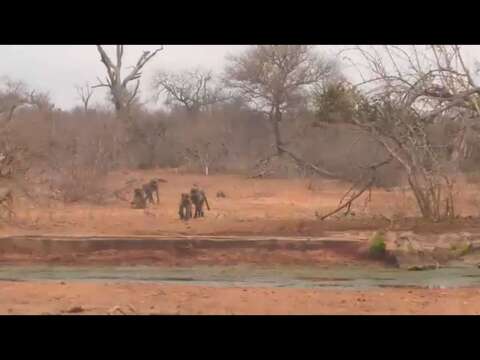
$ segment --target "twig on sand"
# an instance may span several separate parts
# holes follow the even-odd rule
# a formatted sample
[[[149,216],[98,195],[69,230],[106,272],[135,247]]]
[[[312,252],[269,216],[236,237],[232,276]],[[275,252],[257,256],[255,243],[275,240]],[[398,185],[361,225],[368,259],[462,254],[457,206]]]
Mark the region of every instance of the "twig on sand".
[[[126,315],[126,313],[122,310],[120,306],[116,305],[118,306],[115,306],[110,309],[109,309],[107,313],[110,315],[113,315],[118,312],[119,313],[124,314],[122,315]]]

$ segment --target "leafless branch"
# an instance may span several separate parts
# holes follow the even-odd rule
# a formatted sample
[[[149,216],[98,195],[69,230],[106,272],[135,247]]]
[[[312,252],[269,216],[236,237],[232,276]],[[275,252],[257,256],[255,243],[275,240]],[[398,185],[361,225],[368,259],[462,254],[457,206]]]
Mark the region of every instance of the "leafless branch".
[[[88,107],[89,103],[94,91],[92,87],[87,83],[83,86],[76,86],[76,90],[79,97],[83,105],[85,114],[89,113],[88,112]]]
[[[343,209],[348,207],[349,208],[350,208],[354,201],[360,197],[365,191],[369,190],[374,183],[375,179],[373,176],[368,183],[355,194],[346,202],[345,203],[334,210],[319,218],[322,220],[322,221],[335,214],[339,212]]]
[[[370,77],[360,74],[363,80],[354,87],[365,86],[366,90],[362,92],[352,122],[369,133],[404,169],[411,187],[423,216],[432,219],[443,218],[439,205],[442,191],[446,191],[445,196],[452,201],[441,153],[432,145],[427,132],[428,125],[439,121],[469,117],[477,117],[480,112],[477,101],[480,90],[475,84],[465,63],[459,46],[450,46],[436,45],[425,47],[424,52],[417,46],[405,47],[389,46],[356,47],[352,50],[356,52],[370,73]],[[457,136],[452,143],[453,148],[463,145],[464,141]],[[448,161],[453,166],[459,151],[454,151]],[[459,131],[458,135],[464,138],[465,132]]]
[[[230,95],[216,83],[215,78],[210,71],[197,68],[190,70],[185,70],[178,72],[167,72],[161,71],[157,72],[155,79],[152,83],[152,87],[156,94],[157,101],[162,93],[166,93],[166,104],[181,104],[189,113],[195,113],[210,106],[228,99]]]

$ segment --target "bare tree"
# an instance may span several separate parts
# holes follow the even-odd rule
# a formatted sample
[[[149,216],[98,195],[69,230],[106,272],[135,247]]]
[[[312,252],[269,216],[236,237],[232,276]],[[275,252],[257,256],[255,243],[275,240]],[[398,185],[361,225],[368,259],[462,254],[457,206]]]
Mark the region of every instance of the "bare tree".
[[[228,97],[220,86],[215,83],[215,79],[211,71],[198,68],[191,70],[185,70],[178,72],[174,72],[158,71],[152,84],[152,86],[156,94],[157,101],[161,94],[166,94],[166,105],[180,105],[186,109],[188,113],[195,114],[213,104],[226,100]]]
[[[332,74],[334,70],[334,63],[325,61],[315,53],[312,46],[302,45],[257,45],[249,48],[242,55],[228,57],[229,63],[226,69],[225,79],[227,86],[238,91],[248,102],[253,108],[263,113],[271,123],[275,142],[275,156],[287,155],[295,162],[305,164],[300,158],[287,149],[283,140],[281,129],[281,124],[286,111],[296,106],[313,86]],[[324,175],[331,175],[331,173],[312,164],[308,164],[311,169]],[[267,163],[269,159],[267,159],[262,163]]]
[[[52,111],[56,108],[54,104],[51,100],[50,94],[47,92],[38,92],[34,90],[30,93],[29,98],[29,104],[36,107],[39,111],[48,113]]]
[[[25,84],[21,82],[15,82],[8,79],[5,81],[4,88],[0,93],[0,111],[4,116],[4,122],[8,123],[12,120],[15,110],[21,106],[28,103],[28,99],[25,94],[27,93]]]
[[[403,167],[422,216],[432,220],[438,220],[455,217],[453,192],[454,180],[452,175],[456,173],[460,156],[466,152],[461,150],[466,130],[475,131],[471,125],[480,120],[479,100],[480,88],[475,83],[459,46],[412,46],[408,47],[390,46],[357,47],[347,50],[354,52],[358,59],[355,63],[364,66],[365,71],[358,70],[362,81],[346,90],[354,98],[354,111],[350,120],[353,125],[367,132]],[[457,123],[459,131],[451,139],[451,144],[435,145],[429,135],[429,126],[439,123]]]
[[[101,57],[101,61],[105,66],[107,73],[104,81],[98,78],[99,84],[94,87],[107,87],[110,91],[112,97],[112,101],[115,107],[117,114],[121,114],[131,106],[137,96],[140,84],[141,71],[146,64],[158,53],[163,50],[163,46],[153,51],[144,51],[128,74],[122,79],[121,75],[123,68],[124,45],[116,45],[116,60],[114,63],[101,45],[97,45],[97,49]],[[133,88],[129,88],[129,84],[135,80],[135,84]]]
[[[83,105],[84,111],[86,115],[88,113],[88,109],[89,103],[94,91],[94,88],[90,86],[88,82],[83,86],[76,86],[76,90],[79,97]]]

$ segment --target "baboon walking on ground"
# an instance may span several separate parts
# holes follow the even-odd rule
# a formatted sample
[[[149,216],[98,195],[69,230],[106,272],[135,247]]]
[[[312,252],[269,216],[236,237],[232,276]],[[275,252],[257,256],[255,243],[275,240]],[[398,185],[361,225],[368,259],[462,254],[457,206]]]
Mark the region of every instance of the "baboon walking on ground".
[[[210,209],[207,198],[204,191],[200,189],[197,185],[193,185],[195,186],[191,189],[190,195],[193,205],[194,203],[195,208],[195,212],[194,216],[195,218],[200,217],[204,217],[203,205],[205,204],[206,205],[208,210],[211,210]]]
[[[179,215],[181,220],[188,220],[192,218],[192,202],[189,194],[187,193],[182,193],[181,195],[181,199],[179,207]]]
[[[146,201],[145,197],[144,197],[142,189],[138,188],[137,187],[134,191],[134,195],[131,205],[133,209],[145,209],[147,204]]]
[[[157,194],[156,195],[156,201],[157,205],[159,202],[158,185],[158,181],[157,179],[153,179],[147,183],[142,186],[143,191],[145,195],[145,199],[151,203],[154,204],[155,202],[153,197],[153,193]]]

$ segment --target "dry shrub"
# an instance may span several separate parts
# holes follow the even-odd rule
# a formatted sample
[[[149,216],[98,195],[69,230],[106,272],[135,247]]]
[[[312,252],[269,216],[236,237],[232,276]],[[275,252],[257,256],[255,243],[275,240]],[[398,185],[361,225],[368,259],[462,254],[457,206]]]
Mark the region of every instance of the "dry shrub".
[[[389,216],[393,221],[398,221],[406,218],[412,216],[411,211],[416,211],[415,202],[413,198],[409,189],[404,187],[403,188],[399,187],[389,192],[389,204],[388,208]]]
[[[104,187],[104,182],[105,178],[102,173],[92,168],[72,168],[63,172],[57,188],[61,194],[62,200],[66,203],[71,203],[83,201],[99,204],[104,203],[106,200],[107,192]]]
[[[76,156],[75,167],[81,167],[87,173],[98,167],[107,172],[118,169],[182,168],[186,171],[203,173],[206,167],[199,159],[186,156],[188,148],[208,159],[210,173],[250,174],[259,160],[274,154],[271,124],[260,114],[234,102],[217,105],[193,118],[183,111],[178,109],[168,113],[137,109],[132,113],[133,126],[127,127],[109,110],[95,109],[86,113],[78,110],[41,112],[32,107],[18,110],[12,123],[12,140],[28,149],[34,157],[35,166],[42,168],[52,168],[54,173],[65,178],[63,187],[83,175],[78,174],[72,175],[69,169],[72,158]],[[326,129],[316,130],[311,127],[311,120],[308,113],[302,113],[290,118],[286,117],[282,127],[288,147],[300,157],[341,174],[345,180],[355,180],[362,172],[361,167],[384,157],[366,136],[357,140],[357,134],[347,130]],[[274,175],[282,177],[316,176],[290,162],[276,161]],[[379,172],[379,185],[395,183],[399,173],[387,167]],[[66,196],[75,199],[79,196]],[[75,143],[76,150],[71,149]]]
[[[341,180],[352,182],[358,181],[366,172],[365,168],[370,165],[384,160],[388,157],[387,153],[367,134],[346,126],[339,125],[334,127],[327,126],[313,127],[311,123],[306,122],[292,123],[284,126],[285,131],[293,137],[289,147],[294,152],[307,161],[320,166],[338,175]],[[403,171],[396,162],[380,167],[377,171],[375,186],[385,188],[396,186],[401,183],[401,175]],[[298,169],[298,174],[302,174],[302,169]]]
[[[35,167],[47,171],[51,187],[58,193],[58,198],[68,202],[83,201],[101,202],[104,175],[113,170],[124,169],[178,168],[182,172],[193,172],[204,173],[205,165],[197,158],[187,156],[187,149],[192,149],[204,157],[209,157],[209,173],[251,174],[257,163],[275,153],[271,124],[260,113],[250,110],[240,103],[231,102],[217,105],[193,118],[180,109],[168,113],[135,109],[132,116],[134,127],[126,127],[115,116],[111,110],[97,108],[86,113],[75,109],[71,111],[39,110],[33,107],[17,109],[9,138],[13,146],[17,145],[28,149]],[[285,142],[290,150],[301,158],[337,173],[342,180],[355,181],[364,173],[364,166],[383,160],[386,154],[367,136],[347,128],[338,127],[312,128],[312,115],[305,111],[286,115],[281,125]],[[318,180],[318,176],[285,159],[276,159],[272,164],[274,177],[303,177]],[[393,163],[378,170],[376,187],[390,187],[398,184],[400,171]]]

